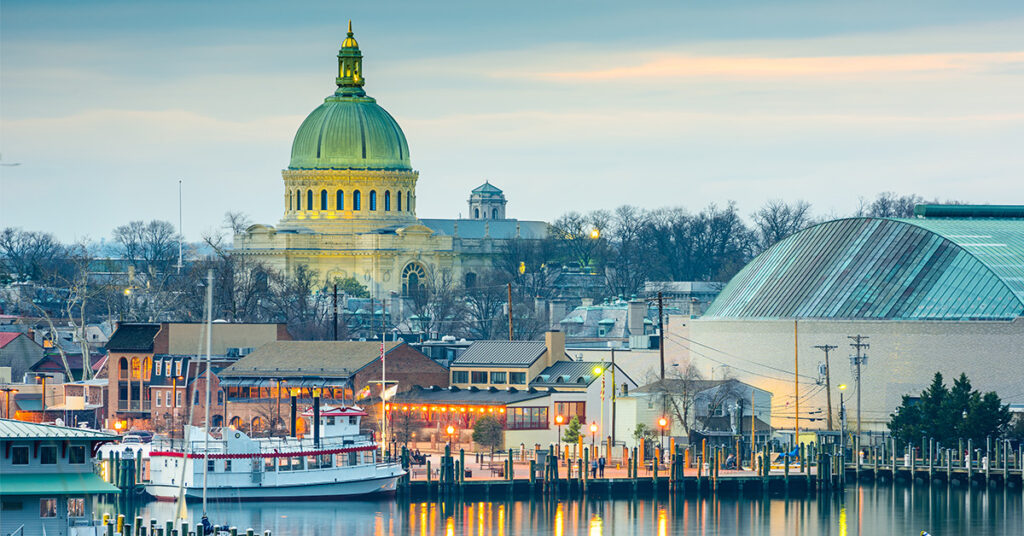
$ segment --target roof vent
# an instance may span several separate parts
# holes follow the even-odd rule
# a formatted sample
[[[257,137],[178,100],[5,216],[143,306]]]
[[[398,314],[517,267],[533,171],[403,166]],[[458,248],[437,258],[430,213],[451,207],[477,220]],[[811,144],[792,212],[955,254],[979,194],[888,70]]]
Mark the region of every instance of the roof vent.
[[[492,386],[488,388],[488,392],[489,392],[493,393],[499,391],[493,386]]]
[[[474,393],[479,391],[479,388],[475,386],[471,386],[470,388],[469,386],[469,391]]]
[[[436,385],[432,385],[430,388],[431,391],[436,392],[441,391],[441,387],[440,387]]]
[[[506,388],[508,392],[513,393],[518,392],[518,389],[514,387],[510,386]]]

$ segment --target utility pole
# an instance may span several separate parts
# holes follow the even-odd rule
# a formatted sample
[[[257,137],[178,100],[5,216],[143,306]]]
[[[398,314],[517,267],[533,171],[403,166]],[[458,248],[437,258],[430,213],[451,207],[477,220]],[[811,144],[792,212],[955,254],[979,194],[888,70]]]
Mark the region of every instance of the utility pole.
[[[832,432],[833,428],[833,422],[831,400],[830,373],[829,356],[830,351],[839,348],[835,345],[831,345],[826,344],[822,345],[815,345],[814,348],[823,350],[825,354],[825,367],[826,387],[828,411],[827,416],[827,429]]]
[[[611,448],[614,448],[615,442],[616,408],[615,410],[616,398],[615,362],[615,348],[611,347],[611,376],[612,380],[611,401]]]
[[[799,376],[798,367],[799,363],[798,356],[798,327],[797,320],[794,320],[794,381],[795,415],[795,422],[794,445],[799,445],[800,421],[800,415]]]
[[[508,337],[509,341],[513,341],[513,328],[512,305],[512,292],[511,283],[508,283],[507,287],[508,295],[507,307],[508,311]]]
[[[182,179],[179,178],[179,225],[178,248],[178,254],[177,273],[180,274],[183,262],[183,247],[182,242],[183,238],[182,233]]]
[[[660,290],[657,295],[658,305],[658,318],[659,340],[660,366],[660,378],[663,383],[665,380],[665,362],[664,351],[666,339],[665,338],[663,322],[663,298],[662,293]]]
[[[860,446],[862,421],[861,416],[861,395],[862,391],[861,378],[861,366],[867,364],[867,355],[861,352],[869,348],[869,344],[864,342],[870,337],[859,335],[847,337],[855,342],[849,344],[856,350],[856,355],[850,357],[851,363],[855,370],[855,378],[857,389],[857,434],[856,447],[858,451]]]
[[[337,284],[333,284],[333,340],[338,342],[338,303]]]

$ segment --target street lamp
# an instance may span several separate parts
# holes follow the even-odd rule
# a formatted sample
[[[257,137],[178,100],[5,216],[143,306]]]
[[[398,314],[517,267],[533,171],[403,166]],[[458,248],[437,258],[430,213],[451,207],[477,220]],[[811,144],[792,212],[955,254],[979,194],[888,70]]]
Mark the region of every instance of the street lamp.
[[[590,430],[592,435],[592,451],[595,447],[596,443],[596,432],[598,428],[598,426],[596,422],[592,422],[590,426]]]
[[[844,392],[847,388],[846,384],[840,384],[838,387],[840,391],[840,414],[841,432],[840,447],[841,451],[845,456],[846,417],[846,413],[844,401]],[[898,407],[897,409],[897,415],[898,413]]]
[[[555,415],[555,422],[558,427],[558,433],[557,442],[559,449],[557,450],[561,450],[562,434],[562,426],[565,420],[564,416],[560,415]]]
[[[447,425],[446,431],[449,437],[449,450],[452,446],[453,436],[455,432],[455,427],[451,425]]]
[[[590,232],[590,238],[595,240],[599,239],[601,234],[600,229],[599,229],[595,227]]]
[[[664,438],[665,430],[668,424],[668,419],[663,416],[659,418],[658,424],[660,428],[661,432],[661,437],[659,446],[664,453]],[[659,458],[659,462],[661,461]]]
[[[46,405],[46,379],[52,375],[45,373],[37,373],[35,377],[37,381],[41,381],[41,412],[45,417]]]

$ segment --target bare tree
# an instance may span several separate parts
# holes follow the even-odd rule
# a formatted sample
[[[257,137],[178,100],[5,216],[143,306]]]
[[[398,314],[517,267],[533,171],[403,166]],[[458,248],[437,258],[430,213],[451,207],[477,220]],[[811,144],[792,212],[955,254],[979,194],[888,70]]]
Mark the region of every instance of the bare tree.
[[[465,289],[466,296],[465,305],[465,322],[467,334],[474,339],[492,339],[499,338],[503,330],[505,317],[504,313],[507,302],[507,289],[504,276],[492,269],[483,273],[472,287]]]
[[[18,228],[9,228],[0,230],[0,266],[8,275],[11,279],[19,281],[38,281],[46,284],[45,277],[59,275],[66,253],[65,248],[52,234],[32,231],[24,231]]]
[[[789,204],[781,200],[770,200],[757,211],[752,216],[756,238],[756,247],[758,252],[763,251],[792,234],[813,224],[814,220],[811,215],[811,205],[804,201],[799,201]]]
[[[694,404],[697,396],[708,384],[702,377],[698,369],[690,363],[671,367],[666,373],[665,381],[656,380],[652,374],[652,391],[665,411],[671,415],[674,422],[683,429],[684,435],[689,436],[695,420]]]

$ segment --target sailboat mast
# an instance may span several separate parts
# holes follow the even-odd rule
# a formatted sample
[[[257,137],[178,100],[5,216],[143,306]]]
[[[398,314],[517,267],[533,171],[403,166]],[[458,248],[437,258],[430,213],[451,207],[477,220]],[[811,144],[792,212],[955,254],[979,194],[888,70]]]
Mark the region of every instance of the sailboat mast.
[[[207,323],[206,328],[205,383],[204,444],[203,487],[202,491],[203,507],[203,515],[206,516],[207,498],[207,483],[209,464],[209,440],[210,436],[209,429],[211,394],[211,370],[212,316],[213,270],[209,269],[207,277],[206,316]]]

